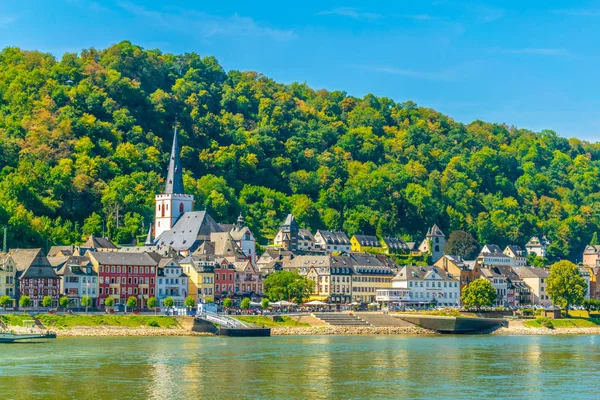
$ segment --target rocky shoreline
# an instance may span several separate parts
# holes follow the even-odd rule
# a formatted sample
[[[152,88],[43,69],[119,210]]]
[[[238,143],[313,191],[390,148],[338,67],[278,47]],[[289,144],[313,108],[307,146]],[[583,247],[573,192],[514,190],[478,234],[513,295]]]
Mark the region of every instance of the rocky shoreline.
[[[303,336],[336,335],[340,336],[369,335],[435,335],[439,333],[416,326],[404,327],[343,326],[327,326],[291,327],[272,327],[271,336],[285,336],[298,335]],[[190,329],[182,328],[155,328],[151,327],[137,328],[107,326],[103,327],[91,327],[81,326],[65,329],[48,328],[48,331],[56,333],[58,337],[123,337],[128,336],[137,337],[166,336],[214,336],[214,334],[206,332],[195,332]],[[559,329],[537,328],[529,328],[522,326],[510,326],[488,331],[481,332],[477,334],[488,334],[497,336],[544,335],[600,335],[600,327],[586,328],[569,328]],[[28,329],[10,326],[11,330],[17,333],[29,333]]]
[[[357,327],[349,326],[323,326],[321,327],[310,327],[296,328],[280,327],[272,328],[271,331],[272,336],[299,335],[430,335],[437,334],[433,331],[415,326],[413,327],[385,327],[361,326]]]
[[[526,335],[530,336],[539,335],[600,335],[600,327],[584,328],[563,328],[559,329],[537,328],[515,327],[511,327],[507,328],[500,328],[488,333],[492,335],[505,336],[511,336]]]

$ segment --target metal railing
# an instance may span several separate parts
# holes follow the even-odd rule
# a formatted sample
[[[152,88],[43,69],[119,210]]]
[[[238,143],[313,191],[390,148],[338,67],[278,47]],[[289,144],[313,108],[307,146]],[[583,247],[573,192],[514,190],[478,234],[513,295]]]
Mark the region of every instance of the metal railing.
[[[227,327],[232,328],[236,328],[240,329],[249,328],[250,326],[236,319],[222,314],[218,314],[205,312],[203,313],[197,313],[196,318],[202,319]]]

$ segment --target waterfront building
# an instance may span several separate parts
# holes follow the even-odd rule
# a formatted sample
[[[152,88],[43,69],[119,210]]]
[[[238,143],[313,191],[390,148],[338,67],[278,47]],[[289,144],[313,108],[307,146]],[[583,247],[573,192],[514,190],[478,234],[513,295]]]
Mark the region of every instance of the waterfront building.
[[[446,238],[444,234],[438,226],[435,223],[428,231],[425,238],[419,247],[419,251],[423,254],[431,253],[432,262],[435,262],[441,258],[444,254],[444,247],[446,243]]]
[[[497,296],[496,299],[495,306],[508,306],[508,285],[505,277],[502,273],[499,268],[492,266],[490,267],[481,267],[481,273],[482,277],[488,279],[496,291]]]
[[[57,274],[60,278],[60,295],[68,297],[71,305],[79,307],[81,304],[81,299],[85,296],[92,298],[92,305],[97,307],[98,303],[99,285],[98,275],[89,257],[81,256],[71,256],[56,270]]]
[[[159,261],[157,273],[156,296],[160,307],[164,307],[164,299],[168,297],[173,299],[175,307],[183,307],[185,298],[187,297],[188,289],[188,277],[184,272],[182,267],[175,258],[171,257],[167,258],[163,258]]]
[[[33,249],[16,249],[10,250],[10,255],[14,261],[17,270],[16,275],[17,291],[20,296],[29,296],[33,307],[40,307],[42,301],[45,296],[51,296],[54,306],[57,305],[60,292],[60,278],[56,273],[44,255],[41,249],[37,248]]]
[[[539,237],[534,235],[527,243],[525,246],[526,249],[529,254],[535,254],[539,257],[547,257],[547,250],[550,244],[549,240],[544,236]]]
[[[98,276],[99,282],[99,300],[101,305],[109,295],[118,303],[125,304],[130,296],[137,297],[137,307],[144,308],[149,297],[156,297],[156,284],[158,261],[161,257],[155,253],[104,252],[88,252],[87,255],[90,259]]]
[[[552,300],[548,297],[546,288],[549,272],[547,269],[534,267],[519,267],[514,270],[531,289],[531,303],[529,304],[547,306],[552,305]]]
[[[351,303],[352,299],[352,277],[354,273],[352,265],[352,259],[346,255],[341,256],[325,255],[303,255],[292,258],[283,259],[283,268],[291,270],[297,270],[299,274],[305,276],[314,282],[315,286],[310,300],[317,300],[339,305]]]
[[[392,280],[392,289],[408,290],[410,292],[408,301],[404,293],[402,304],[422,308],[432,305],[457,307],[460,303],[460,285],[459,281],[443,270],[435,266],[420,267],[418,266],[404,266]],[[380,297],[385,293],[380,292]]]
[[[205,303],[210,300],[214,300],[215,260],[215,256],[207,254],[194,254],[181,260],[180,263],[184,272],[188,277],[188,291],[189,295],[193,296],[197,302]]]
[[[352,281],[352,293],[353,301],[361,303],[370,303],[375,301],[378,289],[392,288],[392,280],[395,274],[394,270],[385,264],[376,256],[364,253],[353,253],[348,256],[353,270]]]
[[[233,297],[235,294],[235,270],[233,264],[223,257],[215,258],[214,275],[214,296],[216,300],[221,300],[227,297]]]
[[[444,270],[455,278],[459,280],[460,284],[460,292],[462,295],[462,291],[467,284],[481,277],[481,270],[479,266],[476,262],[466,262],[461,256],[445,255],[433,265]]]
[[[526,259],[527,254],[525,250],[524,250],[519,246],[513,245],[509,245],[504,249],[503,253],[513,259],[513,264],[510,266],[518,267],[527,266],[527,257]]]
[[[379,240],[376,236],[372,235],[355,235],[350,239],[351,245],[351,252],[375,252],[382,253],[384,250]]]
[[[578,267],[580,274],[584,279],[586,283],[586,291],[585,298],[588,299],[591,297],[591,275],[589,270],[590,269],[584,266],[582,267]]]
[[[315,242],[315,248],[326,251],[328,253],[347,253],[351,251],[351,245],[350,241],[347,236],[344,232],[338,232],[326,231],[318,230],[314,236]]]
[[[264,293],[263,288],[264,280],[257,267],[256,267],[248,260],[243,261],[232,262],[235,270],[235,292],[236,296],[247,297],[251,298],[253,300],[260,298]]]
[[[10,254],[3,251],[0,255],[0,296],[9,296],[13,301],[14,306],[17,295],[16,284],[16,278],[17,270],[15,262]]]
[[[506,305],[511,306],[518,306],[529,305],[531,301],[531,291],[529,287],[515,271],[514,269],[508,266],[496,266],[492,268],[503,277],[506,284]]]

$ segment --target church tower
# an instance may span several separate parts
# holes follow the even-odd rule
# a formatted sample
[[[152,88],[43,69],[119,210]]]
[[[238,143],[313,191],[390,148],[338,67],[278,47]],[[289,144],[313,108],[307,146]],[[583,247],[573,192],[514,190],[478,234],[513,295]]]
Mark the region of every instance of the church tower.
[[[171,229],[177,220],[183,213],[192,211],[194,199],[192,195],[186,195],[184,190],[183,177],[180,156],[180,150],[178,140],[177,128],[175,128],[171,155],[168,170],[165,189],[164,193],[155,196],[155,237],[158,237],[163,232]]]

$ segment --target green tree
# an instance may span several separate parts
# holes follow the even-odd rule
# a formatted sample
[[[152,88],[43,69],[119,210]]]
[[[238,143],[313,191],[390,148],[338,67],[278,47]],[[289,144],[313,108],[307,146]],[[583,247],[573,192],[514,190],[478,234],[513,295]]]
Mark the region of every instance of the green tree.
[[[223,301],[223,306],[227,309],[231,308],[233,306],[233,302],[232,299],[228,298],[225,298]]]
[[[104,305],[108,308],[113,307],[114,305],[114,299],[111,297],[107,297],[104,302]]]
[[[41,303],[43,307],[47,307],[47,308],[52,306],[52,297],[50,296],[44,296]]]
[[[12,305],[12,300],[9,296],[5,295],[1,296],[0,297],[0,307],[4,307],[3,308],[6,312],[6,307]]]
[[[461,230],[457,230],[450,233],[450,234],[444,248],[444,253],[450,255],[459,256],[465,259],[470,260],[475,258],[479,251],[479,245],[473,236],[469,233]]]
[[[310,297],[314,288],[314,282],[299,274],[298,271],[293,271],[281,270],[273,273],[267,276],[264,283],[265,293],[271,301],[277,301],[283,300],[297,302],[295,303],[300,304],[306,299]]]
[[[130,296],[127,301],[126,304],[128,308],[132,309],[136,307],[137,305],[137,298],[134,296]]]
[[[85,307],[86,309],[86,315],[88,312],[88,306],[89,308],[92,304],[92,300],[91,297],[87,296],[83,296],[81,299],[81,305]]]
[[[157,305],[158,301],[157,301],[156,297],[149,297],[148,301],[147,302],[147,307],[150,309],[155,309]]]
[[[59,303],[60,307],[62,307],[66,309],[69,306],[70,300],[67,296],[61,296],[59,299]]]
[[[463,288],[461,299],[463,306],[468,307],[475,307],[478,309],[487,306],[492,306],[496,300],[498,294],[490,282],[490,281],[485,278],[478,278]]]
[[[193,296],[187,296],[184,301],[184,305],[189,309],[191,309],[196,305],[196,301]]]
[[[594,232],[591,239],[589,244],[595,246],[600,245],[600,240],[599,240],[597,232]]]
[[[163,302],[164,306],[168,309],[172,308],[174,306],[174,302],[173,298],[169,297],[166,297]]]
[[[214,300],[211,298],[207,298],[205,301],[206,304],[213,303],[214,303]]]
[[[250,307],[250,299],[248,298],[243,298],[241,302],[240,308],[244,310],[248,310]]]
[[[31,303],[30,297],[28,296],[21,296],[19,300],[19,305],[24,308],[29,307]]]
[[[567,318],[569,314],[569,306],[574,305],[581,305],[584,299],[587,285],[586,281],[581,275],[579,270],[576,265],[567,260],[563,260],[556,263],[551,266],[549,275],[547,279],[547,285],[546,287],[548,296],[552,299],[553,303],[561,306],[565,311]]]
[[[270,303],[268,299],[267,298],[263,298],[261,302],[261,307],[263,310],[269,308],[269,303]]]

